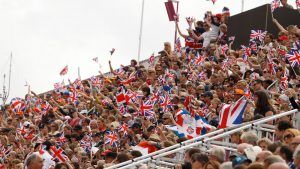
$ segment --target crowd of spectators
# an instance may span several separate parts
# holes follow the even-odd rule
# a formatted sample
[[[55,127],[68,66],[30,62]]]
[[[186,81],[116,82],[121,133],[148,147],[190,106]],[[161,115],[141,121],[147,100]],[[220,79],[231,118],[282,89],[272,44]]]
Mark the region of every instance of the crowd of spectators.
[[[184,108],[206,119],[211,127],[210,131],[216,130],[219,124],[222,105],[233,103],[243,96],[247,97],[248,103],[243,116],[243,123],[299,108],[299,73],[299,58],[297,63],[292,64],[288,57],[291,51],[300,50],[300,30],[297,26],[291,25],[286,28],[282,27],[277,20],[273,19],[274,23],[279,29],[278,36],[267,33],[251,41],[248,46],[238,49],[230,49],[235,38],[227,36],[227,21],[230,15],[226,7],[223,13],[219,14],[206,13],[203,21],[187,17],[188,27],[186,34],[177,26],[178,33],[185,41],[185,45],[181,46],[176,43],[173,51],[170,42],[165,42],[163,49],[155,59],[150,58],[147,66],[139,64],[134,60],[127,66],[114,70],[109,62],[111,74],[98,76],[85,80],[78,79],[66,85],[56,84],[55,90],[42,95],[38,95],[31,91],[22,99],[15,99],[0,110],[1,128],[0,133],[0,156],[1,168],[24,169],[22,168],[35,169],[48,168],[63,169],[94,168],[99,169],[139,157],[146,153],[136,147],[147,148],[147,154],[187,140],[189,138],[177,136],[169,127],[176,126],[176,113]],[[191,148],[185,152],[185,158],[177,164],[176,168],[211,169],[296,169],[300,167],[300,131],[293,126],[289,116],[269,123],[276,126],[275,140],[266,137],[260,138],[250,131],[233,133],[230,138],[231,143],[238,144],[237,152],[226,153],[223,147],[213,147],[208,154],[197,148]],[[139,168],[148,168],[145,164]]]

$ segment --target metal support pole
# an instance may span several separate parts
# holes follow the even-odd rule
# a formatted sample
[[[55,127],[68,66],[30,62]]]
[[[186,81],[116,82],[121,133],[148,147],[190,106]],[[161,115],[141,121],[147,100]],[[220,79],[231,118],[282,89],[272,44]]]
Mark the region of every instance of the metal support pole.
[[[175,24],[175,32],[174,41],[174,45],[176,42],[177,36],[177,32],[176,21],[174,22]],[[179,1],[175,1],[177,5],[176,10],[176,15],[178,15],[179,5]],[[178,17],[177,19],[179,19]]]
[[[142,34],[143,24],[144,8],[144,0],[142,0],[142,7],[141,18],[140,27],[139,42],[138,53],[138,57],[137,64],[139,65],[140,60],[141,46],[142,40],[141,42],[142,38]]]
[[[245,11],[244,10],[244,0],[242,0],[241,12]]]

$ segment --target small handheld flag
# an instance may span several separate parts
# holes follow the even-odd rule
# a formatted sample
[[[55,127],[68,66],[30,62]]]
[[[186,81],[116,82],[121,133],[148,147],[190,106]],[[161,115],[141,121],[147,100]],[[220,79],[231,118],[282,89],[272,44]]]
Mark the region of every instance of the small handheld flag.
[[[60,71],[60,75],[63,76],[67,74],[68,70],[68,65],[67,65]]]

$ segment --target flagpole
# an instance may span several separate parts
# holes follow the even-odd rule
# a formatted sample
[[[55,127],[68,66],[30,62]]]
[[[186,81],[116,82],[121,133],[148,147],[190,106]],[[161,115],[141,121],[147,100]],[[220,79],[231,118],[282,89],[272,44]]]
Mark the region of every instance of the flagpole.
[[[81,79],[80,72],[80,67],[78,67],[78,78]]]
[[[244,12],[244,0],[242,0],[241,12]]]
[[[142,0],[142,9],[141,16],[140,29],[139,40],[138,53],[138,57],[137,64],[139,65],[140,60],[141,46],[142,40],[141,42],[142,38],[142,34],[143,24],[144,8],[144,1],[146,0]]]
[[[177,26],[176,26],[176,23],[177,21],[175,20],[175,38],[174,38],[174,44],[176,44],[176,39],[177,39]],[[179,1],[175,1],[177,5],[177,7],[176,7],[177,9],[176,9],[176,15],[177,15],[177,17],[178,17]],[[177,18],[179,22],[179,18]],[[175,46],[175,45],[174,46]]]

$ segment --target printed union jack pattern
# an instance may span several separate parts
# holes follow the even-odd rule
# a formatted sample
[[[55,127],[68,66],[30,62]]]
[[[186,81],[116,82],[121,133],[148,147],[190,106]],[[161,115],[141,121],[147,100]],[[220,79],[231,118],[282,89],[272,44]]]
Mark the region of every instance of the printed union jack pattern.
[[[295,52],[291,52],[291,53],[286,55],[286,56],[288,59],[288,60],[290,63],[292,67],[299,66],[300,64],[300,52],[298,51],[293,51]]]
[[[18,113],[25,110],[26,109],[26,105],[24,101],[23,102],[21,98],[13,98],[11,101],[10,106],[12,110],[14,113]]]
[[[256,40],[257,38],[261,43],[263,41],[265,36],[266,36],[267,32],[266,31],[258,30],[251,30],[250,38],[251,42],[252,40]]]
[[[105,136],[105,144],[108,144],[112,147],[117,147],[118,145],[118,140],[119,142],[117,133],[113,131],[114,132],[107,132],[107,134]]]

